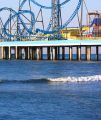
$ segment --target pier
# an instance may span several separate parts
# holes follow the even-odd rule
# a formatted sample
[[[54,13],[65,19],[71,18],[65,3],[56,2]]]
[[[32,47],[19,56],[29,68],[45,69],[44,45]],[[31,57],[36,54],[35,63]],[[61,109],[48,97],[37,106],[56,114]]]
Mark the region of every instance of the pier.
[[[100,61],[101,60],[99,56],[100,56],[101,40],[53,40],[47,41],[49,40],[45,40],[43,41],[20,41],[4,42],[0,42],[0,59],[7,59],[11,60],[12,58],[18,60],[52,60],[65,60],[74,61],[72,60],[80,61],[84,60],[89,61],[93,60],[91,58],[91,56],[93,52],[96,56],[95,60],[98,61]],[[82,58],[82,53],[85,56],[83,57]],[[46,55],[46,58],[44,58],[44,55]],[[75,59],[74,57],[75,55]]]
[[[71,7],[72,3],[69,7],[68,2],[71,2],[71,0],[65,0],[61,2],[59,1],[61,0],[51,0],[50,5],[48,6],[43,3],[36,2],[33,0],[22,0],[24,1],[19,0],[18,8],[20,9],[16,10],[6,7],[0,8],[0,58],[1,60],[5,59],[10,60],[14,59],[17,60],[52,60],[52,61],[56,60],[81,61],[85,60],[86,61],[90,61],[94,60],[99,61],[101,60],[100,50],[101,52],[101,13],[99,12],[89,12],[87,8],[87,6],[85,0],[80,0],[76,1],[75,6],[75,10],[74,8],[72,12],[65,12],[67,8]],[[87,24],[83,26],[83,20],[84,8],[87,9],[87,19],[86,17]],[[77,17],[77,21],[75,18],[75,22],[77,26],[71,27],[69,27],[69,25],[73,20],[76,16]],[[7,17],[5,20],[4,17],[5,12],[9,12],[7,13]],[[32,9],[36,7],[38,8],[33,11],[34,10]],[[94,58],[92,60],[92,58],[93,53],[94,54]],[[27,8],[25,10],[25,6],[26,4]],[[67,19],[63,16],[67,16]]]

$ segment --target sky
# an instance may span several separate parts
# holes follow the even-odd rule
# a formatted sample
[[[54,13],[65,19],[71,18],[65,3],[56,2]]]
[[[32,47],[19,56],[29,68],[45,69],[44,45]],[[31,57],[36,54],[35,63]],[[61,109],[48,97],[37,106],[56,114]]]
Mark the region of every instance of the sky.
[[[101,11],[101,0],[85,0],[85,1],[87,5],[88,10],[91,11],[98,10],[96,11]],[[19,9],[18,8],[18,6],[19,0],[0,0],[0,8],[5,7],[9,7],[15,10]],[[71,0],[70,5],[68,5],[67,4],[66,9],[68,9],[68,11],[70,13],[65,12],[67,11],[67,10],[64,9],[63,14],[64,24],[65,22],[65,20],[69,18],[66,17],[71,15],[78,1],[79,0]],[[48,4],[49,6],[51,4],[51,0],[36,0],[36,1],[46,5]],[[45,18],[49,15],[47,11],[46,10],[44,14]],[[74,24],[74,26],[78,24],[74,21],[77,21],[75,20],[76,18],[75,18],[72,23],[73,26]],[[84,13],[84,23],[86,20],[86,13]],[[34,12],[35,14],[35,9],[37,9],[34,5]],[[3,18],[1,19],[6,19],[4,15],[3,14]],[[46,24],[48,20],[47,18],[46,22]],[[61,0],[59,1],[63,1],[65,0]],[[24,8],[27,9],[27,7]],[[5,14],[7,14],[6,12]],[[69,15],[67,14],[71,14]],[[84,24],[86,24],[85,22]]]
[[[87,7],[90,12],[93,11],[98,10],[96,11],[101,11],[101,0],[85,0]],[[19,0],[0,0],[0,8],[4,7],[8,7],[13,9],[17,11],[18,9]],[[71,16],[69,15],[73,13],[69,11],[73,11],[75,6],[76,5],[77,5],[78,0],[71,0],[71,3],[68,5],[64,7],[66,7],[66,11],[64,8],[63,15],[64,22],[66,18],[67,19],[66,17],[69,16]],[[38,1],[38,2],[46,5],[48,5],[46,4],[51,5],[51,0],[35,0]],[[1,14],[2,16],[3,21],[6,21],[7,17],[6,19],[8,13],[6,12],[2,14],[0,12],[0,16]],[[49,16],[49,15],[48,11],[45,11],[45,14],[44,14],[46,22],[47,24],[48,19],[45,17]],[[76,18],[72,21],[71,25],[72,23],[72,26],[77,26]],[[85,16],[86,16],[86,12],[85,11],[84,15],[83,19],[84,18],[83,22],[85,22],[87,20]],[[33,10],[34,12],[35,13],[37,9],[35,5]],[[24,9],[27,9],[27,7],[26,5]],[[59,1],[63,1],[65,0],[61,0]]]
[[[101,0],[85,0],[89,9],[92,10],[98,9],[96,10],[101,10]],[[13,8],[15,8],[16,10],[18,3],[19,0],[0,0],[0,8],[6,6]],[[41,2],[46,1],[50,1],[48,0],[36,0],[39,1],[43,1]],[[73,0],[71,0],[71,1],[72,1]],[[75,1],[76,1],[77,0],[75,0]]]

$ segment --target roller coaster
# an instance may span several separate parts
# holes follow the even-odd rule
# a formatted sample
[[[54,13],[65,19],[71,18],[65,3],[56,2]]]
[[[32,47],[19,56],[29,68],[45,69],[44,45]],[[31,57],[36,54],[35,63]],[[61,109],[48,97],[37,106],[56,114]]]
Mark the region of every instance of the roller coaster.
[[[83,0],[77,0],[77,4],[75,8],[71,14],[63,24],[62,19],[61,10],[64,6],[68,6],[68,2],[69,3],[73,0],[65,0],[61,2],[60,0],[51,0],[51,4],[50,6],[44,5],[39,2],[36,1],[38,0],[19,0],[19,7],[18,11],[15,11],[14,9],[6,7],[0,8],[0,39],[3,41],[15,41],[28,40],[49,39],[61,39],[61,36],[60,31],[68,26],[74,18],[77,15],[80,8],[82,4]],[[45,26],[43,15],[43,10],[48,11],[48,10],[52,12],[51,13],[47,26]],[[8,16],[5,21],[3,20],[2,15],[5,10],[7,14],[8,12]],[[39,9],[37,14],[36,15],[35,10],[32,9],[33,6],[37,6]],[[29,9],[25,9],[24,6],[27,2],[28,4]],[[42,27],[38,26],[39,27],[36,27],[39,22],[42,24]],[[41,14],[41,20],[38,20],[38,18]]]

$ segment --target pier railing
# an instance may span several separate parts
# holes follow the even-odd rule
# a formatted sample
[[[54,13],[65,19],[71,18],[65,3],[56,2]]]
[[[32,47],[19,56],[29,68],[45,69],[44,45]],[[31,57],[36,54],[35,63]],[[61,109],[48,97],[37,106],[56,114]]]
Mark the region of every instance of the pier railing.
[[[101,37],[87,37],[83,36],[85,37],[68,37],[67,40],[101,40]]]
[[[66,40],[101,40],[101,37],[68,37],[68,39],[63,39]],[[52,41],[47,38],[45,39],[40,39],[28,38],[24,39],[26,38],[21,38],[19,41]],[[0,39],[0,42],[6,42],[7,41],[8,42],[13,41],[17,41],[16,39],[8,40]]]
[[[10,40],[8,39],[9,40],[5,39],[7,40],[1,39],[0,38],[0,42],[1,42],[8,41],[6,42],[11,41],[44,41],[42,40],[47,41],[51,41],[47,38],[41,39],[42,38],[36,39],[32,37],[33,38],[20,38],[19,40],[15,39]],[[65,38],[62,40],[101,40],[101,37],[87,37],[83,36],[81,37],[71,36],[66,39]]]

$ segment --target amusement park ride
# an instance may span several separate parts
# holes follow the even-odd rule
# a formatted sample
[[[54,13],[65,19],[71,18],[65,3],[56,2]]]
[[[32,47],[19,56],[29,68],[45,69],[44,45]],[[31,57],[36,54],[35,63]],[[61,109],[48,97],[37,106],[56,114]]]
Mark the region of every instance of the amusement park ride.
[[[12,8],[8,8],[6,7],[0,8],[0,39],[3,41],[12,41],[31,40],[39,40],[50,39],[48,40],[55,39],[68,39],[68,37],[65,37],[64,33],[65,34],[68,36],[70,33],[77,37],[77,36],[82,37],[80,36],[100,37],[101,35],[101,17],[100,13],[96,12],[88,13],[89,18],[86,26],[84,26],[83,27],[82,22],[83,4],[87,4],[85,2],[85,0],[77,0],[78,2],[73,12],[64,23],[62,20],[63,20],[62,15],[63,14],[61,11],[63,7],[67,5],[68,6],[67,4],[73,0],[65,0],[61,2],[61,0],[51,0],[51,5],[49,6],[43,5],[35,0],[19,0],[19,7],[18,11],[13,10]],[[43,10],[50,10],[51,12],[51,16],[46,27],[44,20]],[[76,16],[78,16],[79,26],[79,28],[68,28],[68,26],[75,17]],[[2,13],[5,11],[9,12],[8,13],[8,17],[4,22],[2,18]],[[36,14],[32,7],[36,5],[39,9],[38,13]],[[28,3],[27,7],[30,9],[24,9],[24,5],[27,3]],[[42,28],[41,26],[36,27],[38,23],[41,23]],[[80,18],[78,14],[80,10],[81,13]],[[41,20],[37,19],[40,17],[38,16],[41,16]],[[91,19],[93,16],[93,20]]]

